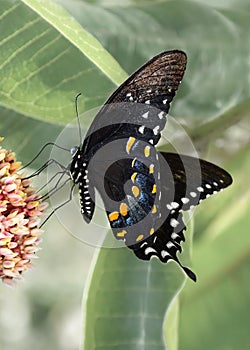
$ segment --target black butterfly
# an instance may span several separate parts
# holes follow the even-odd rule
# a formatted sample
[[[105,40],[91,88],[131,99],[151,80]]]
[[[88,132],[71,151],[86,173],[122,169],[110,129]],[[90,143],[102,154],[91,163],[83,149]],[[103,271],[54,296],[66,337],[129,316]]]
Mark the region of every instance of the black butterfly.
[[[128,78],[111,96],[100,110],[89,129],[82,145],[75,149],[70,167],[70,172],[74,185],[79,184],[81,212],[87,223],[91,221],[95,207],[95,189],[99,191],[103,200],[111,227],[116,238],[123,240],[128,247],[133,250],[137,257],[144,260],[149,260],[152,256],[156,256],[164,263],[171,259],[176,261],[191,279],[196,280],[195,274],[189,269],[181,264],[177,257],[177,251],[181,252],[180,242],[185,240],[183,232],[186,228],[182,218],[182,211],[187,210],[197,205],[204,199],[228,186],[232,183],[232,178],[227,172],[215,165],[200,159],[172,153],[157,152],[155,147],[161,136],[161,132],[165,126],[168,111],[173,98],[183,77],[186,66],[186,54],[178,50],[164,52],[154,57]]]

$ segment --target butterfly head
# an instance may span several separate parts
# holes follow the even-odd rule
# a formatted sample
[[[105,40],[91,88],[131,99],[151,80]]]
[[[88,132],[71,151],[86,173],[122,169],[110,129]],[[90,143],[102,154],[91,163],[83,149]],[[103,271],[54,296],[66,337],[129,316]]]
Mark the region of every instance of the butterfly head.
[[[73,146],[70,150],[70,152],[72,156],[73,158],[75,154],[80,150],[79,147],[80,146]]]

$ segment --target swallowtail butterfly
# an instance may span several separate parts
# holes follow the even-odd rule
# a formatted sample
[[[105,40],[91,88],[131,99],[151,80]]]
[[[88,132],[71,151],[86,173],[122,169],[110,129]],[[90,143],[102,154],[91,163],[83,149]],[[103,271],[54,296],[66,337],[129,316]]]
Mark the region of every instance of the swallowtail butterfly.
[[[137,257],[144,260],[149,260],[152,256],[156,256],[164,263],[174,259],[191,279],[196,280],[195,274],[188,268],[182,265],[177,257],[177,251],[181,252],[181,242],[185,240],[183,233],[186,227],[183,221],[182,212],[190,209],[211,195],[223,189],[231,184],[232,178],[226,171],[215,165],[206,161],[188,156],[162,152],[158,152],[155,147],[161,136],[161,132],[165,126],[170,105],[182,79],[185,71],[187,58],[184,52],[177,50],[162,52],[153,58],[141,67],[124,82],[111,96],[99,111],[90,127],[82,144],[78,147],[73,149],[70,170],[70,174],[74,184],[79,186],[81,213],[87,223],[91,222],[95,208],[95,190],[99,191],[103,200],[111,227],[116,239],[123,240],[128,247],[133,250]]]

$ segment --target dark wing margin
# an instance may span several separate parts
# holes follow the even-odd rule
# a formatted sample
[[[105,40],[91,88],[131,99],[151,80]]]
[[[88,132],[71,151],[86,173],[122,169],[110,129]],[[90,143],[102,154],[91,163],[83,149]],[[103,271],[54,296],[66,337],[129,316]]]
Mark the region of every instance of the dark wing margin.
[[[127,98],[127,94],[135,91],[138,98],[136,102],[141,103],[145,103],[146,100],[153,99],[157,96],[164,96],[168,94],[176,92],[183,77],[186,68],[187,58],[186,54],[183,51],[177,50],[163,52],[153,58],[143,65],[128,78],[110,97],[105,103],[105,105],[107,104],[123,102],[131,99]]]
[[[203,200],[221,191],[232,184],[232,178],[230,174],[220,167],[212,163],[195,157],[173,153],[161,152],[161,172],[163,176],[163,183],[165,195],[166,198],[170,198],[169,189],[175,188],[174,199],[170,202],[165,203],[169,210],[177,209],[188,210],[194,206],[198,205]],[[164,173],[167,174],[168,169],[170,169],[171,176],[168,176],[168,180],[164,179]],[[178,203],[173,205],[173,202]]]
[[[96,131],[105,126],[118,123],[133,123],[138,124],[138,113],[135,105],[140,104],[139,111],[142,112],[142,104],[145,104],[145,108],[155,108],[167,114],[170,107],[170,105],[181,82],[186,68],[187,58],[186,54],[182,51],[178,50],[172,50],[163,52],[152,58],[137,70],[117,88],[100,109],[88,131],[87,138]],[[122,110],[124,113],[122,119],[116,111],[116,110]]]

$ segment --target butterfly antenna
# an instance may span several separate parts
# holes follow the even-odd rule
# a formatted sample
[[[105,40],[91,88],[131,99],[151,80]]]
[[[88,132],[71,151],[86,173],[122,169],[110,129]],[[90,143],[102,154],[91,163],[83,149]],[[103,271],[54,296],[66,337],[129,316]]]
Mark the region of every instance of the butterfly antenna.
[[[77,121],[79,133],[80,145],[82,145],[82,137],[81,128],[79,115],[78,106],[78,99],[80,95],[81,97],[81,93],[78,93],[75,98],[75,106]]]

